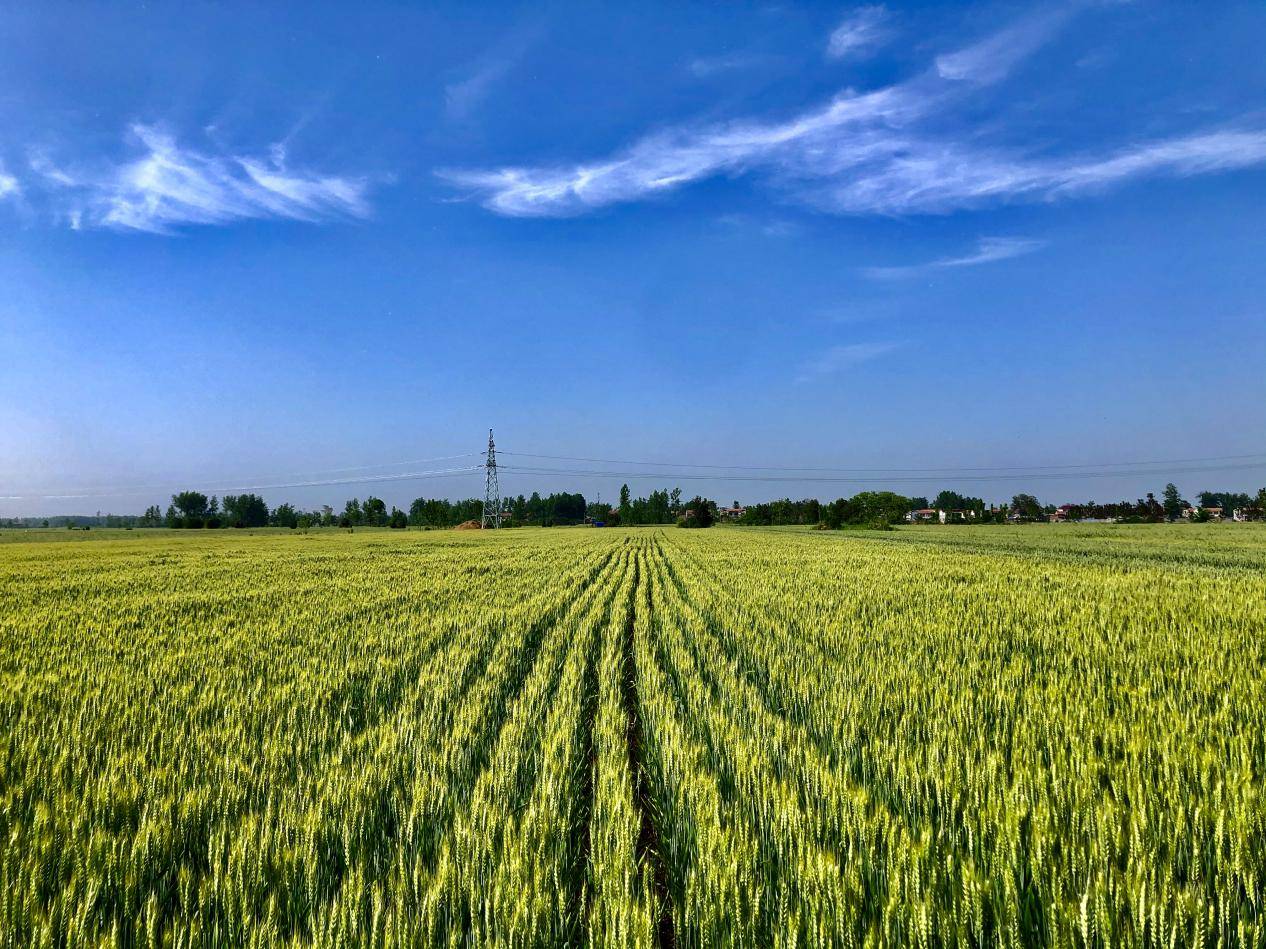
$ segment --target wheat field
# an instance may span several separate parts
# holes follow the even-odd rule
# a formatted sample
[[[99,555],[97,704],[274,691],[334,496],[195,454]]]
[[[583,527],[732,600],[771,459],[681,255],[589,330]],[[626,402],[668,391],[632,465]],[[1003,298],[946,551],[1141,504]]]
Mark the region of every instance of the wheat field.
[[[489,532],[105,532],[70,543],[11,534],[0,547],[0,936],[6,946],[442,945],[753,946],[1266,946],[1266,528],[1257,525],[1055,527],[937,528],[833,534],[795,530],[556,529]]]

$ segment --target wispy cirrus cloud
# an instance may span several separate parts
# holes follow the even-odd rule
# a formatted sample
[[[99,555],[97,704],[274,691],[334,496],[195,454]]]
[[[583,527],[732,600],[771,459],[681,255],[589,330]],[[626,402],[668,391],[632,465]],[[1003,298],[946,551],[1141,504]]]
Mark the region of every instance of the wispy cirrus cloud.
[[[1029,254],[1045,246],[1045,241],[1027,238],[1009,237],[984,237],[979,240],[975,251],[964,255],[940,258],[917,264],[896,266],[864,268],[863,272],[869,276],[880,278],[897,278],[919,274],[934,270],[977,266]]]
[[[222,225],[250,219],[287,219],[314,223],[369,217],[371,180],[365,176],[342,176],[289,168],[284,148],[276,145],[267,156],[224,154],[180,144],[174,136],[152,125],[134,124],[129,131],[141,154],[130,160],[79,169],[58,166],[43,152],[32,153],[29,163],[36,184],[58,214],[74,228],[91,227],[169,234],[190,225]]]
[[[858,55],[874,49],[888,35],[885,26],[888,16],[887,10],[880,5],[860,7],[847,17],[833,30],[828,39],[826,54],[829,59],[841,59]]]
[[[756,67],[770,62],[772,57],[759,53],[730,53],[711,56],[697,57],[689,62],[687,68],[697,78],[706,79],[723,74]]]
[[[974,43],[955,51],[935,57],[935,68],[938,75],[945,80],[990,84],[1003,79],[1014,67],[1041,47],[1071,17],[1072,9],[1068,6],[1052,6],[1047,10],[1016,22]]]
[[[889,354],[900,348],[902,344],[897,342],[866,342],[835,345],[828,348],[804,364],[795,380],[802,383],[825,376],[833,375]]]
[[[10,195],[18,193],[19,189],[18,180],[13,176],[5,172],[3,166],[0,166],[0,200]]]
[[[961,49],[938,56],[929,70],[907,81],[861,93],[846,89],[828,102],[778,122],[748,120],[661,129],[602,159],[550,165],[515,165],[493,169],[440,169],[437,174],[499,215],[565,217],[616,204],[656,198],[708,178],[755,176],[789,198],[830,213],[858,215],[932,214],[1022,200],[1054,200],[1146,177],[1182,177],[1266,164],[1266,129],[1222,127],[1127,144],[1101,154],[1035,152],[1003,143],[989,144],[993,129],[974,127],[966,117],[953,121],[976,91],[1000,82],[1060,28],[1068,14],[1059,10],[1031,17]]]
[[[528,51],[543,36],[543,29],[537,25],[512,30],[472,64],[464,76],[445,85],[445,108],[450,119],[469,120],[493,91],[521,61]]]
[[[738,213],[727,213],[716,218],[718,223],[730,228],[773,238],[793,238],[806,233],[804,225],[796,221],[785,218],[767,217]]]
[[[804,199],[832,212],[857,214],[872,213],[894,214],[940,213],[1017,200],[1052,200],[1101,190],[1143,177],[1183,177],[1252,167],[1266,163],[1266,129],[1221,129],[1130,145],[1104,157],[1078,156],[1032,160],[1000,150],[993,151],[966,144],[910,139],[879,162],[859,163],[849,175],[804,188]]]

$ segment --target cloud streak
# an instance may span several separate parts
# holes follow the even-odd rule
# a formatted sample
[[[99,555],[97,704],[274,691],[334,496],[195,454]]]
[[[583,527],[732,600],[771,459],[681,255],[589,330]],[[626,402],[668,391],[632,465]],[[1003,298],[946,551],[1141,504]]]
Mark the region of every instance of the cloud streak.
[[[825,376],[836,374],[881,357],[899,349],[901,344],[896,342],[867,342],[836,345],[830,347],[804,365],[796,381],[801,383]]]
[[[771,57],[755,53],[733,53],[713,56],[698,57],[690,61],[687,68],[696,78],[705,79],[726,73],[752,68],[767,63]]]
[[[1004,79],[1012,69],[1042,46],[1067,20],[1071,12],[1069,7],[1054,7],[1041,13],[1015,23],[959,50],[935,58],[935,70],[940,77],[949,81],[989,84]]]
[[[445,104],[447,113],[450,118],[461,121],[470,119],[502,80],[518,65],[531,47],[537,42],[544,31],[538,26],[514,30],[474,63],[468,75],[445,86]]]
[[[1045,246],[1045,241],[1025,238],[1007,237],[986,237],[979,239],[975,252],[955,257],[945,257],[919,264],[885,267],[870,267],[863,270],[868,276],[879,278],[898,278],[927,272],[931,270],[970,267],[1008,259],[1031,253]]]
[[[988,142],[987,131],[966,127],[946,131],[946,117],[977,90],[1001,81],[1058,29],[1067,14],[1054,12],[1030,18],[960,50],[937,57],[931,69],[910,80],[863,93],[845,90],[828,102],[779,122],[745,120],[658,130],[605,159],[553,165],[515,165],[494,169],[440,169],[437,174],[499,215],[522,217],[567,217],[622,203],[653,199],[708,178],[754,176],[794,200],[830,213],[857,215],[933,214],[1013,201],[1056,200],[1146,177],[1181,177],[1259,165],[1266,162],[1266,129],[1220,128],[1128,145],[1105,154],[1044,156]]]
[[[829,37],[826,52],[828,58],[837,60],[858,55],[876,47],[887,33],[884,27],[887,17],[887,12],[883,6],[867,6],[858,9],[840,23]]]
[[[152,125],[136,124],[129,130],[141,153],[134,159],[86,171],[62,169],[41,153],[30,156],[31,172],[61,217],[75,229],[87,227],[169,234],[191,225],[224,225],[251,219],[285,219],[315,223],[368,217],[371,212],[369,201],[370,179],[289,169],[283,147],[275,147],[268,157],[218,154],[181,145],[173,136]]]

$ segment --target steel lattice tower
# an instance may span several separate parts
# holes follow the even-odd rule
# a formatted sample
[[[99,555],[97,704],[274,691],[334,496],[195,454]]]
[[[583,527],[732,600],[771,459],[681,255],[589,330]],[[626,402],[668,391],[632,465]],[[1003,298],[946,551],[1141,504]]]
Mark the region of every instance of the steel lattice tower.
[[[492,429],[489,433],[486,466],[486,481],[485,496],[481,521],[481,527],[486,528],[491,527],[499,529],[501,521],[501,509],[495,449]]]

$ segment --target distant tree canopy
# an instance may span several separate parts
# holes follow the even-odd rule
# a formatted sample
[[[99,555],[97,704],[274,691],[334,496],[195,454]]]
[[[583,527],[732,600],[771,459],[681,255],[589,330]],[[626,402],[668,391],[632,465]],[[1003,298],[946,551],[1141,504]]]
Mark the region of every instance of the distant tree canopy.
[[[371,496],[365,500],[361,506],[364,523],[370,526],[384,526],[388,523],[389,517],[384,500]]]
[[[627,496],[627,484],[621,491],[622,503],[619,510],[620,524],[625,525],[645,525],[670,524],[674,522],[681,512],[681,508],[674,506],[670,492],[662,489],[653,491],[647,498],[632,498]]]
[[[1250,494],[1243,492],[1224,492],[1202,491],[1198,495],[1200,508],[1220,508],[1228,514],[1234,510],[1255,507],[1255,499]]]
[[[840,498],[823,507],[821,523],[828,528],[837,529],[846,525],[881,525],[886,526],[900,522],[912,508],[912,502],[910,498],[890,492],[874,492],[866,491],[847,499]]]
[[[592,501],[587,504],[586,512],[588,517],[594,521],[606,524],[614,524],[619,522],[619,511],[606,502]]]
[[[254,494],[243,494],[239,495],[226,495],[223,500],[224,520],[227,526],[235,528],[255,528],[267,526],[269,519],[269,509],[263,498]]]
[[[1028,494],[1017,494],[1012,497],[1011,506],[1012,512],[1023,518],[1036,519],[1043,517],[1044,513],[1042,506],[1035,496]]]
[[[544,497],[535,492],[529,497],[522,496],[502,498],[502,515],[509,515],[507,525],[561,526],[583,524],[590,506],[582,494],[560,493]],[[479,520],[483,512],[483,500],[475,498],[454,502],[443,499],[416,498],[412,503],[407,516],[408,525],[426,527],[451,527],[469,520]]]
[[[141,515],[64,515],[46,520],[53,526],[157,527],[184,528],[332,527],[379,526],[437,528],[450,527],[482,517],[483,501],[478,498],[459,500],[416,498],[405,513],[374,496],[348,499],[340,516],[329,506],[306,512],[286,502],[271,510],[262,496],[251,493],[226,495],[222,501],[193,489],[173,494],[165,512],[153,504]],[[814,525],[835,528],[851,525],[894,524],[904,519],[908,511],[930,508],[975,513],[974,523],[1001,522],[1010,515],[1025,520],[1039,520],[1056,508],[1042,505],[1033,494],[1016,494],[1008,505],[988,508],[982,499],[946,489],[939,492],[929,505],[927,497],[907,497],[891,492],[865,492],[832,501],[782,499],[747,505],[737,522],[743,526]],[[680,488],[654,490],[648,497],[634,497],[627,484],[620,488],[618,506],[586,499],[583,494],[565,492],[503,498],[502,511],[504,525],[547,526],[578,525],[590,520],[612,525],[658,525],[699,518],[700,503],[709,511],[703,520],[717,520],[717,502],[697,496],[684,505]],[[1156,521],[1179,518],[1187,504],[1173,483],[1165,485],[1160,501],[1151,493],[1137,501],[1071,503],[1063,506],[1062,515],[1070,520]],[[1266,487],[1256,492],[1200,491],[1199,508],[1222,508],[1227,517],[1236,510],[1249,520],[1266,517]],[[39,526],[40,518],[0,518],[0,526]]]
[[[986,507],[985,502],[979,498],[966,496],[950,490],[942,490],[931,503],[930,507],[939,510],[983,513]],[[930,505],[916,505],[915,510]],[[911,499],[912,505],[917,500],[924,499]]]
[[[196,491],[184,491],[172,496],[171,500],[177,517],[180,523],[174,526],[190,528],[198,528],[202,527],[209,514],[209,500],[206,495]]]
[[[690,528],[710,528],[716,519],[716,503],[697,495],[686,504],[684,514],[678,522],[679,526]]]
[[[420,527],[451,527],[468,520],[480,519],[482,512],[482,500],[474,498],[456,502],[440,499],[417,498],[412,503],[407,515],[408,525]]]
[[[743,525],[760,526],[789,525],[810,525],[819,523],[824,506],[816,499],[808,499],[796,501],[787,498],[764,503],[752,504],[747,506],[737,522]]]
[[[293,529],[298,526],[299,518],[299,513],[290,503],[283,503],[272,512],[269,518],[269,525],[273,526]]]
[[[1162,508],[1167,519],[1173,520],[1180,516],[1183,509],[1188,506],[1186,501],[1182,499],[1177,487],[1172,483],[1167,483],[1162,494]]]
[[[353,498],[347,501],[342,515],[339,522],[339,526],[346,527],[353,527],[362,525],[364,522],[364,516],[358,499]]]

